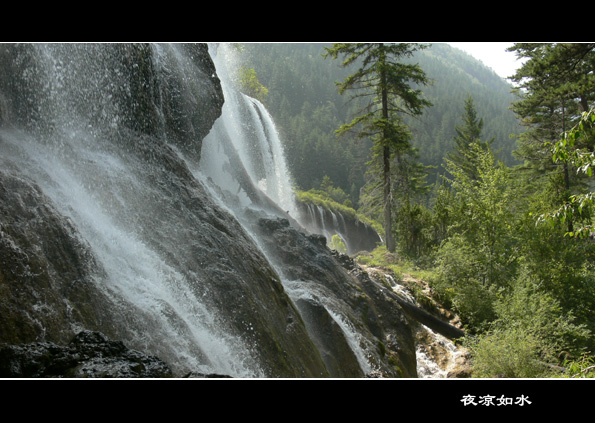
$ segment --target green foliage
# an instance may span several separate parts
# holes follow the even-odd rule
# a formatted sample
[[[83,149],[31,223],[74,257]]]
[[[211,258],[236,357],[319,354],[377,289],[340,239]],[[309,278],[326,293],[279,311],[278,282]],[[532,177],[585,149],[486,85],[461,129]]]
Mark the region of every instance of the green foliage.
[[[551,291],[532,274],[521,273],[515,281],[514,286],[508,295],[500,299],[495,308],[498,318],[493,322],[492,327],[496,327],[502,330],[519,326],[540,340],[543,349],[542,354],[544,358],[557,356],[563,351],[567,351],[569,346],[577,346],[582,345],[590,338],[590,333],[585,324],[577,324],[577,320],[571,311],[565,311],[561,305],[561,301],[556,299]],[[581,348],[577,348],[573,353],[579,352]]]
[[[562,207],[558,216],[566,224],[568,233],[575,233],[575,222],[572,195],[581,190],[582,176],[573,171],[572,164],[567,155],[568,150],[559,151],[557,160],[552,161],[551,145],[558,142],[560,134],[565,134],[584,113],[588,112],[595,99],[595,76],[592,71],[595,64],[595,43],[517,43],[509,50],[517,52],[517,56],[528,59],[512,78],[518,85],[519,100],[512,105],[513,110],[527,129],[519,140],[520,145],[519,154],[527,163],[534,175],[561,175],[561,177],[548,179],[559,192],[556,207]],[[592,137],[587,143],[592,151],[594,141]],[[571,130],[571,136],[563,139],[562,144],[566,143],[572,136]]]
[[[499,376],[515,378],[520,377],[546,377],[559,375],[558,365],[559,359],[563,354],[568,354],[568,346],[576,345],[577,340],[590,338],[590,332],[582,325],[574,323],[574,317],[564,312],[556,299],[539,285],[530,280],[520,278],[510,294],[495,302],[495,311],[498,317],[490,325],[490,329],[475,338],[468,338],[467,342],[470,347],[475,377],[490,377]],[[578,354],[580,350],[572,352]]]
[[[378,233],[382,233],[384,231],[381,224],[358,212],[347,204],[341,204],[335,201],[328,192],[320,190],[298,191],[295,192],[297,201],[312,204],[317,206],[321,206],[326,209],[352,218],[366,224],[375,229]]]
[[[511,139],[511,134],[519,134],[522,129],[510,108],[510,104],[515,98],[511,91],[512,87],[494,73],[461,51],[444,44],[433,44],[432,46],[416,55],[415,59],[426,72],[429,78],[435,81],[433,85],[424,89],[425,97],[434,104],[425,113],[423,119],[405,119],[407,123],[416,135],[412,143],[420,152],[420,160],[426,165],[434,166],[435,171],[427,178],[431,184],[435,183],[442,172],[443,159],[453,152],[453,138],[458,136],[456,129],[461,123],[461,116],[465,116],[465,102],[472,97],[476,114],[483,117],[482,131],[485,140],[490,140],[492,149],[496,152],[498,159],[510,166],[519,164],[512,153],[516,146],[515,140]]]
[[[349,197],[345,191],[339,187],[335,187],[332,181],[328,175],[324,175],[323,179],[320,185],[320,190],[328,194],[331,199],[336,202],[344,205],[348,207],[352,207],[352,203]]]
[[[408,201],[404,201],[396,213],[398,217],[396,229],[398,244],[398,251],[402,254],[411,258],[418,258],[427,257],[432,254],[434,246],[434,234],[432,230],[432,216],[431,211],[421,204],[412,203]]]
[[[419,256],[424,253],[429,253],[431,249],[431,236],[428,232],[427,220],[431,218],[425,206],[421,202],[430,189],[426,181],[427,173],[427,167],[416,161],[417,156],[412,148],[407,155],[393,157],[391,168],[391,206],[394,211],[394,230],[397,247],[403,254]],[[368,164],[369,168],[366,174],[367,183],[362,189],[360,197],[359,211],[375,220],[382,221],[384,210],[383,193],[384,185],[381,162],[372,160]]]
[[[505,287],[516,259],[513,232],[515,217],[513,200],[516,196],[509,169],[497,162],[493,153],[477,144],[470,144],[470,158],[477,180],[465,168],[450,161],[447,162],[447,171],[451,175],[450,184],[455,193],[456,202],[451,212],[457,215],[453,228],[466,245],[472,246],[472,254],[475,258],[474,263],[474,279],[485,286]]]
[[[437,237],[445,239],[436,252],[436,261],[439,277],[436,283],[437,290],[459,313],[472,330],[480,330],[496,316],[494,307],[501,293],[508,288],[510,279],[516,270],[517,254],[515,233],[516,219],[513,200],[516,196],[509,169],[496,159],[488,144],[480,142],[481,125],[476,122],[472,101],[468,100],[466,111],[467,126],[459,130],[461,143],[457,145],[455,160],[446,159],[447,180],[452,193],[445,186],[441,187],[435,206]]]
[[[467,340],[466,345],[471,352],[472,356],[473,377],[484,378],[502,377],[511,378],[530,378],[547,377],[551,375],[552,371],[542,359],[541,352],[543,348],[540,339],[533,334],[521,328],[515,327],[509,329],[490,331],[482,337],[471,341]]]
[[[437,183],[434,188],[433,203],[431,210],[431,223],[433,235],[433,238],[435,246],[440,246],[450,235],[456,214],[456,202],[454,194],[444,181],[441,183]]]
[[[595,359],[587,354],[583,354],[578,360],[567,360],[563,363],[566,369],[566,373],[567,377],[576,378],[595,378]]]
[[[427,47],[418,44],[406,43],[389,44],[381,43],[337,43],[327,48],[324,57],[343,58],[342,66],[357,65],[356,71],[337,84],[340,95],[352,90],[357,93],[352,97],[360,100],[367,98],[364,107],[351,122],[342,125],[337,131],[338,135],[354,132],[359,139],[370,139],[374,142],[373,158],[381,158],[382,170],[379,180],[383,180],[382,202],[383,206],[384,240],[389,250],[394,251],[392,208],[391,163],[394,156],[398,158],[410,150],[410,133],[407,127],[402,121],[402,115],[407,114],[414,116],[420,115],[424,108],[432,104],[424,98],[418,86],[427,85],[429,81],[421,68],[417,65],[402,63],[403,58],[412,56],[415,51]]]
[[[442,244],[437,254],[436,264],[437,268],[437,276],[432,285],[441,301],[455,310],[459,314],[470,331],[477,332],[483,329],[496,315],[494,309],[498,291],[497,286],[485,284],[485,259],[474,246],[461,233],[452,236]]]
[[[238,77],[239,87],[240,91],[247,95],[256,99],[264,103],[268,94],[268,89],[259,82],[255,69],[243,66],[238,69]]]
[[[329,248],[333,249],[343,254],[347,254],[347,249],[345,244],[344,242],[339,235],[335,234],[334,236],[333,234],[331,241],[329,245]]]
[[[595,153],[591,150],[595,144],[595,108],[591,108],[591,111],[582,113],[580,121],[557,142],[552,146],[552,156],[554,162],[568,163],[577,169],[577,173],[592,177],[595,164]],[[563,223],[569,221],[580,225],[575,230],[566,232],[570,237],[588,237],[595,229],[592,222],[593,209],[595,197],[595,193],[589,192],[570,196],[565,204],[552,213],[540,216],[541,221],[549,220],[551,224],[556,221]]]
[[[481,142],[481,134],[484,124],[483,119],[478,118],[474,103],[472,97],[468,97],[465,101],[465,113],[463,117],[464,126],[459,126],[455,127],[456,135],[454,138],[455,143],[454,148],[452,153],[448,155],[448,159],[466,173],[470,179],[478,179],[475,167],[474,159],[476,152],[472,150],[472,145],[477,145],[486,150],[493,142],[493,138],[490,142]]]

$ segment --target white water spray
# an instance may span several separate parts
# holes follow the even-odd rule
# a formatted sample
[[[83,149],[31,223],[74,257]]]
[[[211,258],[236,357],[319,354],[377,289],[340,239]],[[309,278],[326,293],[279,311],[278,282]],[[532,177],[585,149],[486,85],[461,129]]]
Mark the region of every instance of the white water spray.
[[[19,170],[38,184],[62,214],[70,219],[95,255],[103,273],[97,280],[98,289],[107,295],[129,318],[127,346],[164,357],[173,368],[243,377],[258,377],[264,375],[253,357],[250,342],[220,330],[220,314],[202,299],[208,295],[209,286],[201,275],[181,270],[165,251],[171,247],[163,237],[157,246],[148,239],[152,233],[167,234],[175,243],[176,231],[184,229],[168,221],[171,205],[162,200],[154,181],[147,177],[146,166],[115,145],[110,137],[110,130],[118,130],[122,116],[114,99],[121,89],[112,78],[118,75],[118,69],[106,76],[97,71],[104,63],[95,66],[95,54],[84,47],[55,45],[35,45],[34,50],[39,60],[35,77],[45,77],[45,95],[39,107],[40,121],[52,127],[52,131],[29,134],[15,130],[0,131],[0,150],[5,158],[19,164]],[[155,57],[162,61],[154,66],[180,70],[184,65],[175,46],[152,46],[156,50]],[[96,53],[106,54],[99,47]],[[95,121],[88,121],[90,114]]]
[[[221,80],[225,99],[222,115],[209,135],[203,142],[201,165],[202,172],[213,180],[218,187],[231,193],[242,207],[258,206],[254,200],[253,190],[257,189],[266,195],[271,202],[278,206],[280,211],[296,219],[297,215],[291,176],[287,167],[282,144],[271,116],[261,102],[238,91],[235,85],[235,55],[232,47],[226,44],[222,44],[215,48],[211,45],[211,53]]]

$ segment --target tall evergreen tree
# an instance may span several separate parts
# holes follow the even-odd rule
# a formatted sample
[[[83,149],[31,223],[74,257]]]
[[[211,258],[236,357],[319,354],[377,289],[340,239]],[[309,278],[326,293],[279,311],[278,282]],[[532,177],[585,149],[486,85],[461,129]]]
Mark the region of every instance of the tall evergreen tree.
[[[398,61],[412,56],[414,52],[427,46],[407,43],[392,44],[378,43],[339,43],[327,48],[324,56],[336,59],[340,56],[344,58],[342,67],[357,64],[358,70],[337,84],[341,95],[354,89],[353,98],[361,100],[367,98],[361,111],[351,122],[343,125],[337,130],[338,134],[356,131],[358,138],[369,138],[374,141],[375,149],[382,152],[378,155],[382,158],[384,221],[386,246],[389,251],[395,251],[395,243],[392,231],[391,182],[391,163],[394,156],[400,162],[400,157],[411,148],[408,128],[402,123],[401,114],[408,114],[414,116],[420,115],[425,107],[430,106],[430,102],[423,98],[421,90],[413,88],[409,85],[426,85],[430,82],[418,64],[406,64]]]
[[[465,101],[463,120],[463,126],[455,126],[454,147],[453,151],[448,155],[448,159],[465,171],[470,178],[474,180],[478,178],[476,166],[472,158],[475,154],[475,150],[471,145],[476,144],[485,150],[493,143],[493,139],[487,142],[481,141],[481,133],[483,128],[484,122],[483,118],[478,118],[473,99],[470,95]]]

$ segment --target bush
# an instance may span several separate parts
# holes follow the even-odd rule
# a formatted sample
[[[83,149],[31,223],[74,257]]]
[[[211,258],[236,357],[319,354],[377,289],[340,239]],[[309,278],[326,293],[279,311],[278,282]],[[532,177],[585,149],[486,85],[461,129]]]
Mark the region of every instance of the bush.
[[[481,260],[477,255],[477,250],[461,236],[455,235],[442,245],[437,256],[437,276],[431,286],[437,293],[441,301],[450,306],[456,311],[474,333],[495,318],[494,305],[497,297],[495,289],[486,283],[483,276]]]
[[[397,212],[398,219],[396,223],[396,237],[400,253],[411,258],[420,258],[430,256],[432,252],[434,245],[432,222],[432,216],[431,211],[419,204],[412,204],[405,201]]]
[[[498,377],[515,378],[531,378],[552,376],[552,367],[547,365],[542,356],[543,348],[541,342],[532,332],[516,327],[507,329],[490,332],[474,340],[467,340],[465,345],[469,348],[472,357],[473,377],[486,378]]]
[[[478,377],[490,377],[499,376],[515,378],[545,377],[559,375],[555,369],[560,369],[559,357],[565,354],[578,355],[581,350],[576,348],[590,338],[590,334],[584,325],[575,323],[572,314],[563,311],[558,301],[533,278],[523,272],[514,282],[511,289],[505,295],[499,296],[493,303],[493,308],[498,317],[490,323],[490,329],[471,343],[473,359],[474,375]]]
[[[332,236],[331,241],[329,247],[343,254],[347,254],[347,249],[345,244],[341,237],[336,234]]]
[[[565,364],[566,371],[565,375],[572,378],[595,378],[595,360],[593,357],[586,354],[584,354],[576,361],[567,361],[563,364]]]
[[[571,312],[566,311],[560,306],[560,302],[531,275],[521,274],[508,294],[497,303],[495,308],[499,318],[494,322],[494,326],[503,328],[518,326],[525,328],[541,340],[544,351],[553,356],[557,356],[563,351],[576,355],[580,354],[582,346],[587,345],[591,335],[585,324],[580,324]]]

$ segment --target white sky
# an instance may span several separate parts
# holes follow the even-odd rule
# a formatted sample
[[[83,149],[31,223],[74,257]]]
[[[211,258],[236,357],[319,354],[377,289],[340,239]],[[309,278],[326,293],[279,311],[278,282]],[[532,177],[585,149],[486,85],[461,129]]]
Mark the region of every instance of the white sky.
[[[507,52],[506,49],[515,43],[509,42],[449,42],[448,44],[464,51],[481,61],[487,66],[493,69],[501,77],[506,78],[513,75],[523,62],[518,61],[514,52]]]

